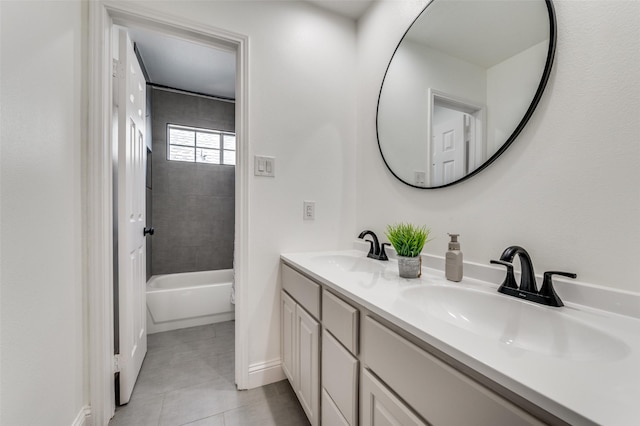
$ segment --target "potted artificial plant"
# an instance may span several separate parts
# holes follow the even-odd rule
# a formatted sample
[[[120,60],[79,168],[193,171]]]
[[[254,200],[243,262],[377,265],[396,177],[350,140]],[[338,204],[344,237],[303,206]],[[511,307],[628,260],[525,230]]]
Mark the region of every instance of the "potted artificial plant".
[[[385,234],[396,251],[398,258],[399,276],[405,278],[419,278],[421,275],[421,253],[425,243],[428,241],[430,230],[424,226],[420,227],[409,224],[399,223],[401,224],[388,225],[387,230]]]

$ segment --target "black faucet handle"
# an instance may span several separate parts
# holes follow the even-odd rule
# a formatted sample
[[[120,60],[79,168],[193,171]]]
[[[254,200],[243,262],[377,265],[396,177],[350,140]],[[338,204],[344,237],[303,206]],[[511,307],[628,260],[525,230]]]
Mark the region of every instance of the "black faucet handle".
[[[551,280],[551,276],[554,275],[558,275],[563,276],[574,279],[577,278],[577,274],[573,273],[557,271],[546,271],[548,272],[544,272],[544,281],[548,280],[547,279]]]
[[[392,244],[388,243],[382,243],[380,249],[380,254],[379,252],[378,260],[387,261],[388,259],[388,257],[385,251],[385,246],[389,246]]]
[[[513,270],[513,264],[509,262],[501,260],[490,260],[491,265],[492,264],[496,264],[504,266],[508,269],[506,270]]]
[[[546,297],[552,300],[551,306],[559,307],[564,305],[555,291],[553,287],[552,276],[557,275],[575,279],[578,276],[574,273],[572,273],[557,271],[548,271],[543,274],[543,284],[539,292],[539,295]]]
[[[369,258],[370,257],[374,255],[375,255],[374,244],[374,243],[372,240],[364,239],[364,241],[369,243],[370,244],[370,248],[368,254]]]
[[[514,272],[514,268],[512,263],[501,260],[490,260],[490,263],[505,266],[507,270],[507,274],[505,278],[498,291],[506,287],[507,288],[518,289],[518,287],[515,278]]]

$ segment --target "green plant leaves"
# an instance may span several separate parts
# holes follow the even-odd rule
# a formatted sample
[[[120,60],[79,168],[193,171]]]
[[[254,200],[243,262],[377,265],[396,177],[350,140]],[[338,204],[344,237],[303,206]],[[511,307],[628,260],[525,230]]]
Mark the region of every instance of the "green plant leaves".
[[[395,249],[399,256],[411,257],[415,257],[419,255],[428,239],[430,231],[426,226],[419,227],[411,224],[399,223],[400,224],[388,225],[385,234]]]

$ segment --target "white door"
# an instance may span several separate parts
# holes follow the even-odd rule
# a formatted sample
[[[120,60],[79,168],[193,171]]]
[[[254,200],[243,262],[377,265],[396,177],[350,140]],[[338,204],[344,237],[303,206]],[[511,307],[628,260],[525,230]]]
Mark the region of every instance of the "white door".
[[[432,184],[435,186],[445,185],[463,177],[465,168],[465,153],[464,114],[460,113],[456,118],[439,123],[433,125],[433,140],[432,171],[433,169]]]
[[[117,90],[115,102],[117,110],[118,137],[118,245],[119,283],[118,287],[120,370],[120,404],[128,403],[147,349],[145,288],[146,284],[146,249],[144,233],[145,221],[145,184],[146,148],[144,136],[145,128],[145,80],[134,52],[132,43],[125,30],[120,30],[118,45],[119,53],[118,72],[114,83]]]

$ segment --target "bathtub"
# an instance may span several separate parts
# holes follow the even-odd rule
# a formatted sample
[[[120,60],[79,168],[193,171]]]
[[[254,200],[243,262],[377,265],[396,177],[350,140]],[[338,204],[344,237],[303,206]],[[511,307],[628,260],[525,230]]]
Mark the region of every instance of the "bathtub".
[[[192,272],[152,276],[147,283],[146,291],[147,311],[147,330],[149,334],[159,332],[225,321],[234,319],[234,306],[231,302],[231,292],[233,277],[233,269],[225,270]]]

